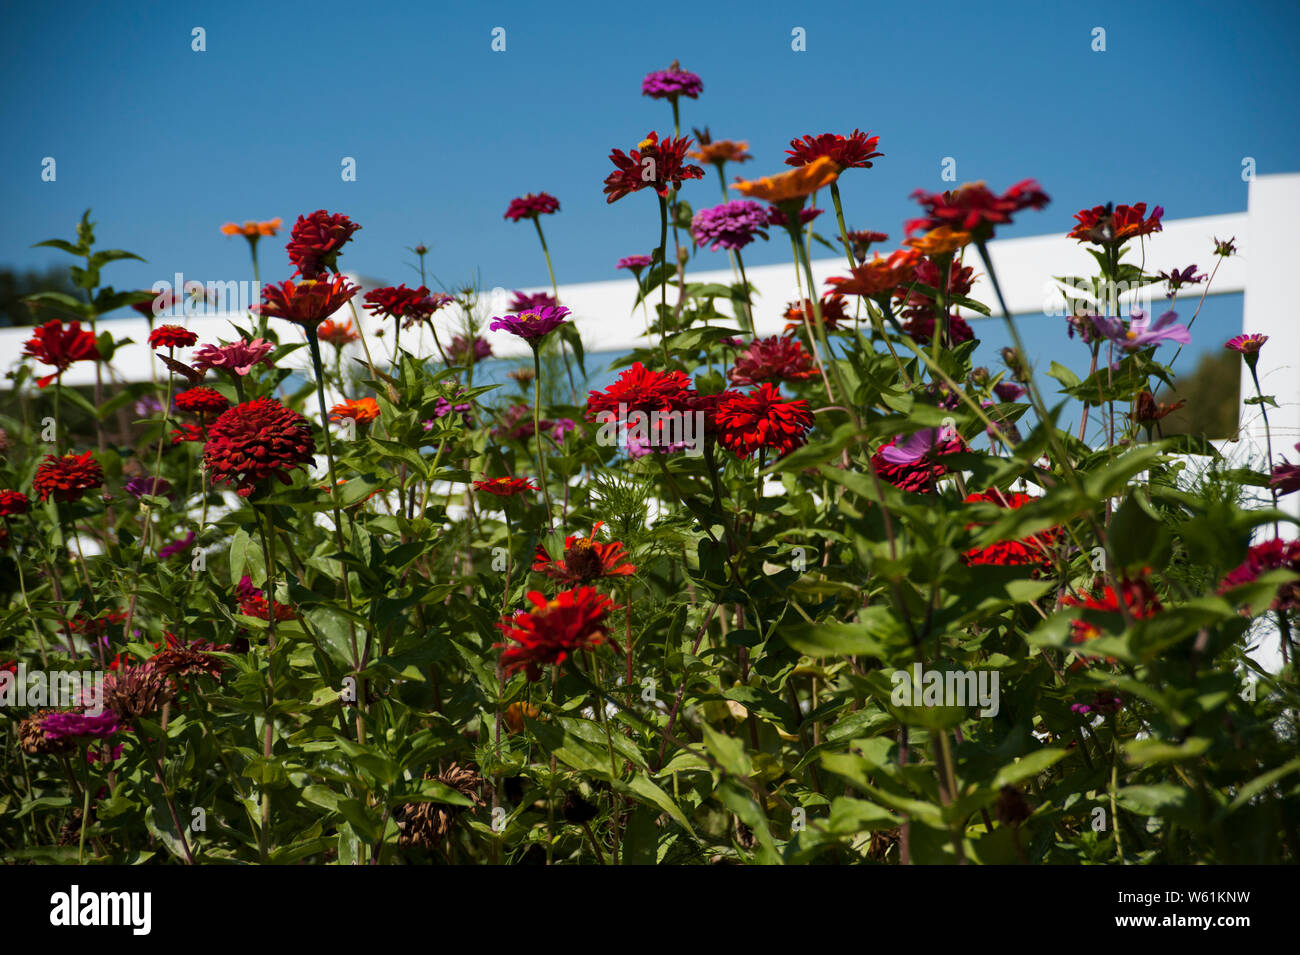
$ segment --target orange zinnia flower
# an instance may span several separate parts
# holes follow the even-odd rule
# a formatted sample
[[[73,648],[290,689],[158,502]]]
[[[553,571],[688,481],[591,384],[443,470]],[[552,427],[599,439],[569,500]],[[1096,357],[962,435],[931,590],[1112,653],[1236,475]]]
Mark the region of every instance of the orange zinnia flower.
[[[250,239],[276,235],[281,225],[282,219],[278,217],[272,220],[264,222],[246,221],[242,226],[233,222],[227,223],[221,227],[222,233],[228,236],[242,235]]]
[[[936,257],[954,253],[970,243],[973,237],[970,232],[954,230],[949,226],[945,225],[933,229],[921,236],[907,239],[906,244],[913,249],[925,255]]]
[[[704,162],[715,164],[730,162],[744,163],[753,157],[748,153],[748,141],[717,140],[710,142],[701,141],[697,149],[689,152],[689,156]]]
[[[317,329],[317,334],[319,339],[340,348],[357,340],[359,336],[354,329],[351,319],[337,323],[331,320],[324,321]]]
[[[338,420],[349,418],[360,424],[367,424],[377,419],[380,415],[380,409],[375,398],[363,398],[354,400],[346,400],[342,403],[334,406],[331,410],[331,419]]]
[[[525,718],[535,720],[540,713],[540,708],[533,704],[525,702],[517,702],[510,705],[503,713],[504,720],[510,732],[517,733],[522,731],[525,727]]]
[[[749,197],[768,201],[777,204],[794,201],[801,202],[814,192],[835,182],[841,170],[839,166],[829,157],[822,156],[807,165],[779,174],[750,181],[737,179],[733,185],[736,190]]]
[[[896,250],[887,258],[882,258],[878,252],[872,260],[852,269],[850,277],[832,277],[826,280],[838,294],[853,294],[874,297],[893,290],[901,285],[911,282],[920,253],[913,249]]]

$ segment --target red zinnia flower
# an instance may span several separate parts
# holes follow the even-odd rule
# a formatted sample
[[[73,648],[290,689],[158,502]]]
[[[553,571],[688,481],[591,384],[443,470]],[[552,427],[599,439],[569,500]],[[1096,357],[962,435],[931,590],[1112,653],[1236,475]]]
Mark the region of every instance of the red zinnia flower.
[[[539,489],[529,479],[510,477],[498,477],[472,483],[476,491],[486,492],[501,497],[508,497],[528,491],[534,491]]]
[[[530,193],[525,196],[512,199],[504,217],[516,222],[522,219],[535,219],[544,214],[553,214],[559,211],[559,200],[547,193],[543,192],[536,194]]]
[[[599,578],[614,576],[629,576],[635,572],[635,566],[625,562],[627,554],[621,541],[600,542],[596,536],[603,522],[596,522],[589,537],[566,536],[563,559],[553,561],[543,546],[538,546],[533,570],[543,573],[568,585],[586,583]]]
[[[739,457],[746,458],[760,449],[771,449],[781,457],[806,443],[806,434],[815,421],[806,401],[784,399],[777,387],[767,381],[748,394],[732,393],[719,401],[716,414],[719,442]]]
[[[24,493],[14,490],[0,490],[0,516],[6,517],[20,515],[28,512],[30,508],[30,500]]]
[[[213,484],[220,482],[235,484],[238,495],[246,497],[253,493],[260,481],[273,476],[286,485],[291,482],[287,472],[311,463],[315,449],[311,427],[303,416],[287,408],[273,398],[261,398],[229,408],[211,425],[204,451],[204,460]]]
[[[675,138],[669,137],[660,142],[658,134],[652,131],[637,147],[625,155],[622,150],[613,149],[609,158],[618,169],[607,176],[604,189],[608,204],[649,185],[662,197],[667,197],[670,187],[688,179],[702,179],[705,171],[699,166],[683,162],[692,141],[689,137]]]
[[[801,139],[792,139],[790,143],[792,148],[786,151],[789,157],[785,160],[786,164],[797,167],[807,165],[823,156],[830,158],[841,168],[872,168],[870,160],[884,155],[875,151],[879,136],[871,136],[856,129],[850,136],[828,133],[817,136],[806,135]]]
[[[345,215],[329,213],[325,210],[319,210],[308,216],[299,216],[291,232],[291,240],[286,247],[290,259],[297,267],[297,272],[304,280],[315,279],[328,269],[334,268],[340,249],[360,227]]]
[[[195,387],[179,393],[174,398],[175,406],[181,411],[194,414],[201,418],[218,415],[229,407],[229,400],[213,388],[207,387]]]
[[[404,320],[403,327],[408,328],[417,322],[426,320],[443,304],[432,297],[429,290],[423,286],[414,290],[408,288],[403,284],[397,287],[387,287],[374,289],[364,295],[365,308],[375,314]]]
[[[56,369],[54,373],[37,379],[38,388],[45,388],[75,362],[85,360],[101,360],[94,335],[88,330],[83,331],[79,321],[73,321],[65,328],[59,320],[52,320],[33,329],[33,336],[25,344],[24,357],[31,357]]]
[[[197,334],[185,328],[175,325],[161,325],[149,333],[148,340],[149,345],[155,350],[161,347],[172,348],[193,346],[197,341]]]
[[[263,304],[254,307],[260,314],[286,319],[301,325],[310,331],[315,329],[323,320],[343,307],[360,290],[340,275],[316,280],[304,280],[297,283],[290,280],[278,284],[270,284],[262,289]]]
[[[736,357],[735,364],[728,375],[733,384],[744,386],[752,386],[762,381],[795,381],[814,377],[817,373],[811,356],[803,350],[802,342],[791,338],[775,336],[752,342],[748,348]]]
[[[1145,578],[1141,576],[1135,579],[1122,578],[1120,582],[1120,594],[1131,617],[1136,620],[1152,617],[1163,609],[1157,595]],[[1100,592],[1081,598],[1067,595],[1061,599],[1061,605],[1114,614],[1119,613],[1120,604],[1114,588],[1107,584]],[[1101,631],[1097,626],[1082,619],[1077,619],[1071,622],[1071,642],[1081,644],[1101,636]],[[1114,658],[1107,658],[1108,663],[1114,663]],[[1076,663],[1071,669],[1081,665]]]
[[[1250,548],[1246,560],[1225,577],[1219,588],[1221,594],[1233,588],[1253,581],[1268,571],[1279,569],[1287,569],[1300,574],[1300,541],[1286,541],[1276,538]],[[1274,610],[1288,610],[1300,607],[1300,582],[1294,581],[1280,585],[1270,608]]]
[[[1109,204],[1079,211],[1074,217],[1078,224],[1067,236],[1085,242],[1106,246],[1119,245],[1132,238],[1162,231],[1163,207],[1157,206],[1153,209],[1150,218],[1146,217],[1146,202],[1139,202],[1132,206],[1122,205],[1115,207]]]
[[[822,321],[826,331],[834,331],[849,318],[845,309],[843,296],[837,291],[823,297],[820,302]],[[803,318],[806,316],[808,323],[815,326],[816,317],[812,301],[806,297],[802,303],[787,303],[784,317],[788,320],[783,330],[786,334],[806,331]]]
[[[32,486],[43,502],[53,496],[57,502],[74,502],[80,499],[86,492],[103,486],[104,476],[101,466],[93,457],[91,451],[78,455],[69,453],[59,458],[48,454],[37,469]]]
[[[359,337],[353,327],[352,319],[337,323],[329,319],[321,323],[317,330],[319,340],[331,344],[337,348],[341,348],[352,342],[356,341]]]
[[[919,344],[927,344],[933,340],[935,324],[935,317],[933,313],[919,310],[905,320],[904,331]],[[945,344],[950,346],[974,339],[974,334],[968,323],[956,312],[948,314],[946,326]]]
[[[253,586],[249,575],[244,575],[236,587],[236,597],[239,601],[240,613],[247,616],[269,621],[273,611],[276,621],[292,620],[296,615],[292,607],[272,601],[269,604],[264,591]]]
[[[905,223],[908,234],[936,229],[945,226],[957,231],[971,233],[975,242],[982,242],[992,238],[995,225],[1010,223],[1012,214],[1027,208],[1042,209],[1050,200],[1033,179],[1027,179],[1012,186],[1000,196],[990,191],[983,182],[962,184],[958,189],[939,193],[929,193],[918,189],[911,195],[926,210],[927,216]]]
[[[206,437],[202,428],[193,424],[183,423],[180,429],[171,431],[172,445],[178,445],[182,443],[205,441]]]
[[[1062,534],[1060,529],[1054,527],[1023,539],[998,541],[984,548],[974,548],[963,554],[967,563],[973,565],[1028,566],[1035,568],[1035,572],[1050,570],[1052,563],[1051,549]],[[1023,493],[991,489],[981,493],[968,495],[965,499],[966,503],[979,502],[990,502],[1003,508],[1016,509],[1038,499]],[[978,525],[968,525],[969,529]]]
[[[539,680],[543,665],[561,665],[576,652],[592,649],[609,639],[604,630],[604,619],[609,610],[615,609],[611,600],[591,587],[581,587],[560,593],[549,602],[541,592],[533,591],[527,595],[535,610],[520,611],[498,624],[504,635],[517,645],[497,644],[505,648],[500,659],[508,674],[524,668],[529,680]]]
[[[658,372],[645,368],[639,361],[620,374],[619,378],[602,392],[590,391],[587,405],[587,417],[593,421],[600,412],[607,411],[619,416],[623,405],[628,413],[635,411],[650,412],[672,410],[691,386],[691,379],[682,372]]]

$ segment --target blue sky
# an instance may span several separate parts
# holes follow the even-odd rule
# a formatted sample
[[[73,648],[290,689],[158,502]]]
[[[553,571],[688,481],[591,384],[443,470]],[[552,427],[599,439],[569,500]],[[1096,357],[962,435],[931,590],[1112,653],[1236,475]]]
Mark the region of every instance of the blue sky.
[[[5,142],[0,159],[0,194],[7,225],[0,233],[0,265],[27,268],[63,262],[59,252],[29,247],[47,236],[68,236],[82,210],[92,206],[102,244],[135,250],[150,262],[113,265],[105,279],[119,287],[145,287],[178,271],[205,280],[247,277],[247,246],[218,232],[226,220],[293,218],[321,207],[347,214],[364,226],[348,249],[343,267],[394,282],[416,280],[405,247],[425,242],[434,274],[454,286],[478,276],[485,288],[547,284],[534,230],[501,218],[511,196],[544,189],[561,199],[561,213],[545,222],[560,282],[612,279],[618,256],[648,251],[657,239],[657,204],[643,193],[606,205],[601,189],[611,147],[630,148],[651,129],[670,129],[670,107],[639,95],[640,78],[676,58],[704,79],[703,97],[683,104],[683,130],[707,124],[717,138],[748,139],[755,160],[736,170],[748,176],[779,172],[789,138],[811,132],[872,130],[885,157],[841,180],[851,227],[883,230],[897,242],[915,188],[939,189],[942,157],[956,158],[958,180],[984,179],[998,189],[1025,177],[1037,177],[1054,202],[1000,233],[1008,236],[1066,231],[1076,209],[1107,201],[1160,203],[1173,218],[1244,210],[1241,157],[1254,156],[1259,174],[1296,171],[1300,162],[1300,129],[1294,121],[1300,12],[1284,3],[1037,3],[816,4],[363,4],[321,3],[50,3],[9,9],[0,46]],[[282,238],[263,242],[263,281],[289,277]],[[721,201],[712,170],[680,195],[697,207]],[[784,260],[783,242],[747,253],[747,265]],[[41,182],[41,159],[57,159],[57,182]],[[357,182],[339,177],[343,156],[357,160]],[[207,52],[191,51],[191,29],[205,28]],[[491,30],[506,28],[506,52],[491,51]],[[790,50],[794,27],[806,30],[806,53]],[[1093,27],[1106,29],[1106,52],[1091,50]],[[1202,314],[1208,321],[1234,307],[1225,301]]]

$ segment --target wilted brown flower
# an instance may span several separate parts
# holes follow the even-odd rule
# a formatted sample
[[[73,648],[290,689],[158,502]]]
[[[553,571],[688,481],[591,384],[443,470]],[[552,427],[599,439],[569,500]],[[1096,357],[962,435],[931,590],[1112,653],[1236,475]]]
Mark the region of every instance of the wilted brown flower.
[[[439,847],[449,832],[457,815],[462,811],[463,807],[429,802],[403,804],[394,813],[394,819],[400,831],[399,845],[405,847],[417,846],[428,850]],[[446,785],[472,800],[477,807],[484,802],[477,792],[483,781],[477,770],[452,763],[448,769],[434,776],[426,776]]]
[[[175,689],[167,675],[150,662],[136,665],[128,665],[107,674],[104,680],[104,704],[121,717],[130,719],[152,714],[175,697]]]
[[[47,736],[43,728],[43,723],[46,717],[56,711],[49,709],[43,709],[27,717],[17,724],[19,743],[24,753],[32,755],[58,754],[68,752],[75,748],[75,742],[69,738],[53,739]]]

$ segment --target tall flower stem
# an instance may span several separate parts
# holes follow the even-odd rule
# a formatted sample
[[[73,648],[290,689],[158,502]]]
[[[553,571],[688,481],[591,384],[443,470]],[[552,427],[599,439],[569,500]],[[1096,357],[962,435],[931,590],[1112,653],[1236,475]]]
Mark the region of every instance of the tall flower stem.
[[[667,306],[666,299],[667,273],[662,276],[660,285],[661,291],[661,299],[659,319],[661,334],[661,345],[665,367],[668,362],[668,353],[666,345],[667,330],[666,325]],[[668,210],[667,200],[665,196],[659,195],[659,203],[661,224],[659,248],[659,260],[661,269],[666,269],[666,249]]]
[[[269,761],[272,755],[274,718],[271,712],[274,702],[274,667],[276,611],[274,528],[269,506],[265,506],[265,514],[259,516],[255,507],[254,513],[261,539],[266,567],[266,581],[268,633],[267,686],[266,704],[264,710],[263,757]],[[263,783],[261,795],[261,826],[259,840],[259,848],[262,863],[267,862],[269,852],[271,800],[269,789]]]
[[[1262,393],[1256,366],[1258,355],[1247,356],[1246,363],[1250,372],[1261,411],[1265,428],[1267,462],[1265,467],[1265,471],[1270,471],[1273,465],[1273,456],[1271,440],[1271,430],[1267,410],[1267,402]],[[1279,505],[1279,496],[1276,486],[1270,483],[1269,487],[1275,511]],[[1274,523],[1275,534],[1279,533],[1279,523],[1275,518]]]
[[[750,288],[745,271],[742,257],[738,247],[734,252],[739,269],[741,280],[745,293],[746,331],[749,336],[755,336],[755,330],[752,309],[752,304]]]
[[[534,428],[534,439],[536,443],[539,479],[542,488],[547,510],[548,529],[553,529],[553,512],[547,477],[545,461],[545,452],[540,424],[541,379],[540,360],[540,342],[531,342],[534,360],[534,397],[533,406]]]
[[[824,363],[830,366],[831,375],[840,394],[845,396],[843,401],[838,401],[830,388],[830,381],[826,382],[829,396],[832,404],[839,403],[849,407],[849,396],[839,373],[838,367],[833,360],[825,329],[819,298],[816,292],[808,251],[797,223],[797,214],[792,216],[787,213],[787,221],[794,223],[789,228],[799,264],[801,264],[808,288],[808,297],[814,312],[815,330],[822,354],[817,354],[816,342],[813,349],[819,366]],[[823,377],[827,376],[823,366]]]
[[[559,306],[558,288],[548,247],[544,236],[539,217],[533,215],[532,220],[536,228],[547,265],[552,287],[555,304]],[[577,394],[567,349],[562,338],[559,345],[573,397],[576,404]]]
[[[841,198],[837,182],[831,182],[830,189],[842,241],[845,251],[850,271],[855,268],[856,264],[848,237],[846,225],[843,213]]]

